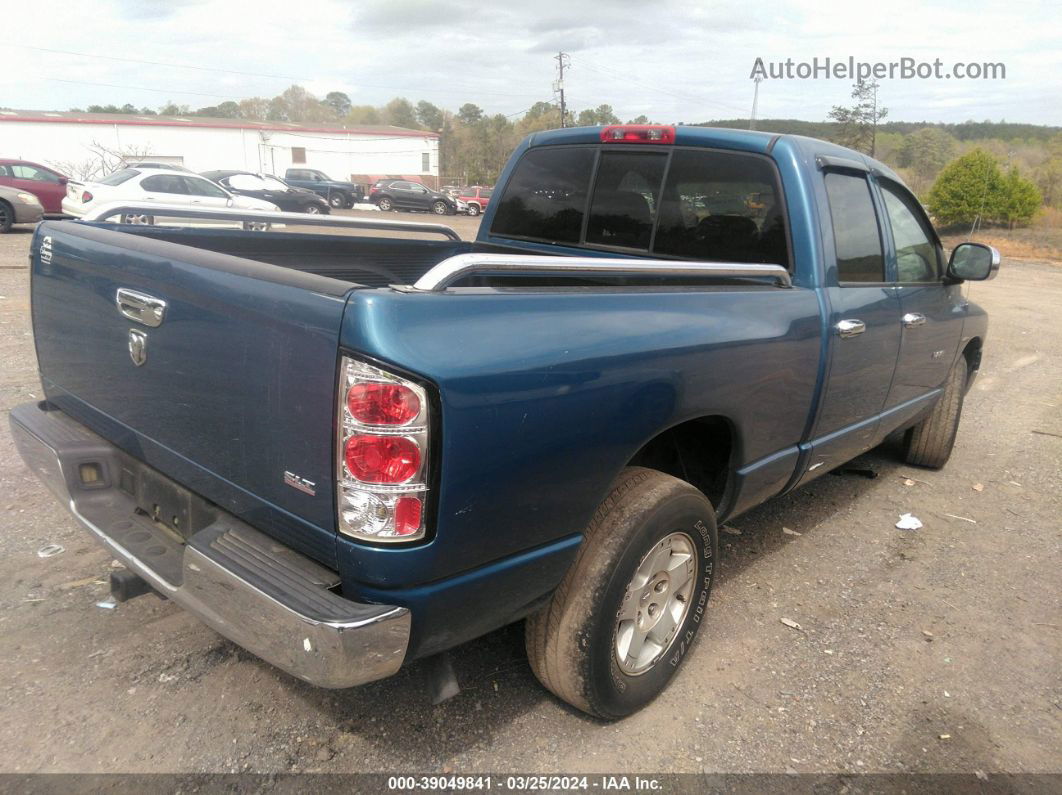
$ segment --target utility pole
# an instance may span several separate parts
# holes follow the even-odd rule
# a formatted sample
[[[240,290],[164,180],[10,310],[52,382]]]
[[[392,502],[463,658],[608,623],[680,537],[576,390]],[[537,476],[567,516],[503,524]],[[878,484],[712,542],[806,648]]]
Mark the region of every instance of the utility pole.
[[[558,79],[554,85],[554,91],[559,93],[559,98],[561,118],[561,128],[566,127],[566,108],[564,88],[564,70],[566,66],[570,66],[570,56],[563,52],[559,52],[555,58],[558,63]]]
[[[877,111],[877,96],[878,84],[876,80],[872,84],[873,93],[872,118],[872,126],[871,157],[875,157],[876,145],[876,128],[878,120]]]
[[[758,76],[754,78],[754,95],[749,125],[749,130],[755,130],[757,114],[758,98],[758,89],[759,85],[762,80],[762,77]]]

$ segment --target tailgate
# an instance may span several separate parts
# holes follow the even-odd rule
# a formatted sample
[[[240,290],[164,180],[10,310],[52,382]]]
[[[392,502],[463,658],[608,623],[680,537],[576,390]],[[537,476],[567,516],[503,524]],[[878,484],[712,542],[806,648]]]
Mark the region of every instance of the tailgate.
[[[41,223],[32,243],[32,311],[38,361],[46,396],[51,402],[122,449],[265,532],[331,566],[335,561],[334,476],[334,401],[339,334],[349,283],[195,248],[72,222]],[[137,318],[137,307],[146,297],[165,303],[160,322],[149,306]],[[124,312],[115,298],[123,291]]]

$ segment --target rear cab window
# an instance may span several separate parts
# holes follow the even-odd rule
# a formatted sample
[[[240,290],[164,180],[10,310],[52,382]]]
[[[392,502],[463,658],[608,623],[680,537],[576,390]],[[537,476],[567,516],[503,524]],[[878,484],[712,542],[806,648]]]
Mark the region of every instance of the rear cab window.
[[[530,149],[520,160],[498,201],[491,234],[496,236],[679,259],[745,263],[777,264],[790,267],[784,207],[777,173],[768,156],[702,148],[652,148],[641,146],[547,146]]]

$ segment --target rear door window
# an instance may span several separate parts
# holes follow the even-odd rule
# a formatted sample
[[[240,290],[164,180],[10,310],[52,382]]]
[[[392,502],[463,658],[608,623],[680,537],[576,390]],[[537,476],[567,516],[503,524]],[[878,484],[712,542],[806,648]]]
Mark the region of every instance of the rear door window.
[[[218,198],[228,198],[230,195],[218,186],[206,180],[194,177],[178,177],[185,185],[185,192],[192,195],[197,195]]]
[[[498,205],[491,232],[496,235],[564,243],[576,243],[580,241],[587,197],[596,151],[588,147],[543,147],[530,150],[520,160]]]
[[[174,175],[155,175],[145,178],[141,183],[141,188],[148,192],[186,195],[188,192],[185,186],[185,182],[180,176]]]
[[[708,261],[789,265],[783,205],[775,171],[769,160],[759,156],[728,152],[688,150],[675,150],[659,210],[659,220],[654,246],[655,253]]]
[[[642,250],[648,250],[667,159],[667,152],[653,152],[607,151],[602,153],[597,173],[586,235],[586,243]]]
[[[880,283],[885,281],[884,262],[880,232],[868,182],[865,176],[831,171],[825,175],[825,185],[830,207],[836,254],[838,281],[842,283]]]
[[[50,172],[27,165],[15,165],[13,168],[14,173],[17,178],[28,180],[45,182],[58,183],[58,177]]]

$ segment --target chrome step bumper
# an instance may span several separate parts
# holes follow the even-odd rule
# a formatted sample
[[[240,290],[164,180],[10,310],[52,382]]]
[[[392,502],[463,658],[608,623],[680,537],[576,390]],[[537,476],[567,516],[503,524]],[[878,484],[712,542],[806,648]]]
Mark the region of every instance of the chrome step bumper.
[[[206,502],[123,452],[60,411],[34,403],[17,406],[10,413],[11,432],[22,458],[87,530],[119,560],[166,597],[188,610],[221,634],[270,663],[303,680],[322,687],[344,688],[387,677],[399,669],[405,656],[410,632],[410,614],[406,608],[353,602],[328,590],[339,583],[337,575]],[[138,508],[137,496],[148,488],[154,493],[168,489],[185,523],[186,537],[159,524]]]

